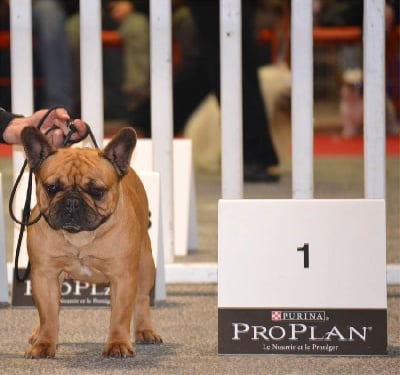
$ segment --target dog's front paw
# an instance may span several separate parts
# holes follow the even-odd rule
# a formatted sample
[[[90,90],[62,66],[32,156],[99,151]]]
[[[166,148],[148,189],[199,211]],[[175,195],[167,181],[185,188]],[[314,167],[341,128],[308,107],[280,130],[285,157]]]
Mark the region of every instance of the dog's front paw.
[[[25,354],[25,358],[31,359],[46,358],[54,358],[56,351],[56,346],[55,344],[47,343],[37,343],[31,346],[31,348],[27,350]]]
[[[160,344],[163,342],[161,337],[155,332],[152,330],[142,330],[140,331],[136,331],[135,335],[135,339],[136,343],[141,344]]]
[[[102,354],[103,356],[120,358],[133,357],[135,356],[135,351],[131,344],[129,343],[119,342],[116,342],[112,343],[108,343],[103,350]]]

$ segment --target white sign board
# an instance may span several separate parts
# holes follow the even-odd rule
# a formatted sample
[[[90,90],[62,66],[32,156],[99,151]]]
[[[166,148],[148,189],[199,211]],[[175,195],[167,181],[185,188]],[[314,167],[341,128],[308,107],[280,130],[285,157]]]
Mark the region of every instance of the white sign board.
[[[386,354],[386,249],[385,204],[384,200],[220,200],[219,205],[218,283],[219,332],[219,354],[330,354],[339,355]]]
[[[150,220],[148,229],[152,247],[154,261],[157,267],[160,230],[160,180],[159,173],[155,172],[140,172],[138,174],[143,184],[146,191],[147,196],[149,205]]]
[[[194,177],[192,159],[192,144],[190,139],[173,139],[173,156],[174,190],[173,194],[174,204],[174,250],[175,255],[180,256],[187,255],[189,249],[197,249],[197,226],[195,200],[195,196]],[[152,145],[153,143],[151,139],[138,139],[136,147],[131,161],[131,165],[137,172],[144,171],[153,171],[153,152]]]

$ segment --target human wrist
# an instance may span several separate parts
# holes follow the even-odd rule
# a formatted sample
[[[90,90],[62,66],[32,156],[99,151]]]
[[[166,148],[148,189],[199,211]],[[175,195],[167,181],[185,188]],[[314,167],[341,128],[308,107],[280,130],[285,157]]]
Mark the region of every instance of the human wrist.
[[[4,133],[7,128],[12,120],[18,116],[14,114],[7,111],[0,107],[0,142],[3,143],[7,143],[3,136]]]
[[[13,117],[6,128],[5,129],[2,136],[5,143],[12,144],[19,144],[20,142],[20,136],[23,128],[27,126],[29,126],[29,122],[27,118],[23,117]]]

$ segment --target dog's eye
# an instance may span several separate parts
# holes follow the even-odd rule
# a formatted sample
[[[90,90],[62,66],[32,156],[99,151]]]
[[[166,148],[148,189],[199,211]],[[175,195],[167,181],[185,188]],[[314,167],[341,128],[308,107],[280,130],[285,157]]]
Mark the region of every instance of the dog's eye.
[[[88,193],[90,194],[93,199],[97,200],[101,200],[103,197],[106,191],[106,189],[98,187],[95,187],[93,186],[88,189]]]
[[[56,184],[47,184],[46,183],[45,188],[49,197],[51,198],[55,196],[61,189],[60,185]]]

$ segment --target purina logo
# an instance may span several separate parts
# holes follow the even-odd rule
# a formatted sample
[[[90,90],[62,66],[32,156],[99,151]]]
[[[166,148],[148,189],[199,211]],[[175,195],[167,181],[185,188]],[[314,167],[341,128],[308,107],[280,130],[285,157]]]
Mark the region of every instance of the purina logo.
[[[325,311],[271,311],[271,321],[323,321],[327,320],[325,313]]]

